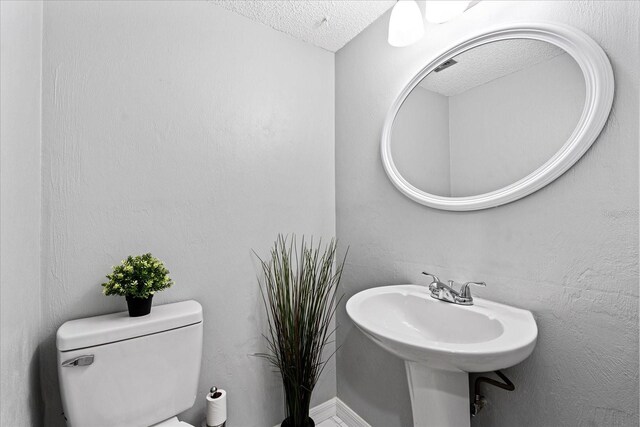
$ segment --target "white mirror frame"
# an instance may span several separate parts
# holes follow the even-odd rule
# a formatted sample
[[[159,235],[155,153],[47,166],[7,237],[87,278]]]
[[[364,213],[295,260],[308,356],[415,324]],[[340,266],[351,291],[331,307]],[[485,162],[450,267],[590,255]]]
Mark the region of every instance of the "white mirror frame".
[[[474,35],[449,48],[430,61],[405,87],[392,105],[386,117],[382,134],[381,152],[383,165],[388,176],[397,189],[414,201],[433,208],[454,211],[480,210],[506,204],[527,196],[554,181],[578,161],[594,142],[604,127],[612,106],[614,91],[614,77],[610,62],[601,47],[591,38],[577,29],[561,24],[543,22],[533,23],[527,22],[497,26]],[[585,106],[575,129],[567,141],[553,157],[533,172],[522,179],[498,190],[474,196],[460,197],[449,197],[439,196],[425,192],[417,188],[404,179],[395,166],[391,153],[391,137],[394,120],[402,104],[414,88],[432,71],[441,63],[477,46],[506,39],[532,39],[547,42],[555,45],[569,53],[579,65],[583,73],[586,86]]]

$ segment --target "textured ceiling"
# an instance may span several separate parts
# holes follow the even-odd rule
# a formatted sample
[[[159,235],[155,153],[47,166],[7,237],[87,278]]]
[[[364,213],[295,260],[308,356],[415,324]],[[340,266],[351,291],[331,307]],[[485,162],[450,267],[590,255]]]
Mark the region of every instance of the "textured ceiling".
[[[237,13],[255,21],[260,22],[282,32],[332,52],[336,52],[395,4],[395,0],[334,0],[258,0],[254,1],[222,0],[210,0],[210,2]]]
[[[564,53],[563,50],[552,44],[543,41],[524,39],[511,39],[486,44],[464,52],[454,58],[458,63],[437,73],[433,72],[428,75],[420,82],[420,86],[431,91],[447,96],[451,96],[462,93],[467,90],[512,73],[532,66]]]

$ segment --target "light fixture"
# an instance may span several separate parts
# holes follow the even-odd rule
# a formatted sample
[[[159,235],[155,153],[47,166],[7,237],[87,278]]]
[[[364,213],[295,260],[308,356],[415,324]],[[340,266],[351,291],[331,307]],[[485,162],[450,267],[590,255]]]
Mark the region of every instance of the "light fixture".
[[[435,23],[443,23],[448,21],[460,14],[462,14],[468,7],[471,1],[467,0],[427,0],[425,6],[425,17],[428,22]]]
[[[413,0],[399,0],[395,5],[391,13],[389,24],[388,42],[391,46],[398,47],[402,47],[410,45],[416,42],[422,38],[424,34],[424,26],[421,13],[417,3]]]

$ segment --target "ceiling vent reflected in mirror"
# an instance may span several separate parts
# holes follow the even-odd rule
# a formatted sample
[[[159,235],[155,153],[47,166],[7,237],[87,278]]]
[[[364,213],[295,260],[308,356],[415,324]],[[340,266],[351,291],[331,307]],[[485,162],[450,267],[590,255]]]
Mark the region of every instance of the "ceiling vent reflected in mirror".
[[[453,59],[451,59],[444,62],[434,69],[434,72],[438,73],[458,63],[457,62],[457,61]]]

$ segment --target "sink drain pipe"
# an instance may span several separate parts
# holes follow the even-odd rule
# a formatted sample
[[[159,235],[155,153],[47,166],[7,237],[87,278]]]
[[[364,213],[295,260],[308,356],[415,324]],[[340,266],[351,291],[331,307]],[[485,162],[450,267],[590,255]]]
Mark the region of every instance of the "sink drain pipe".
[[[515,385],[500,371],[498,370],[493,372],[500,377],[503,382],[487,377],[482,376],[475,379],[474,401],[471,405],[471,416],[475,416],[482,410],[486,403],[485,396],[480,394],[480,386],[483,382],[499,388],[509,391],[515,390]]]

